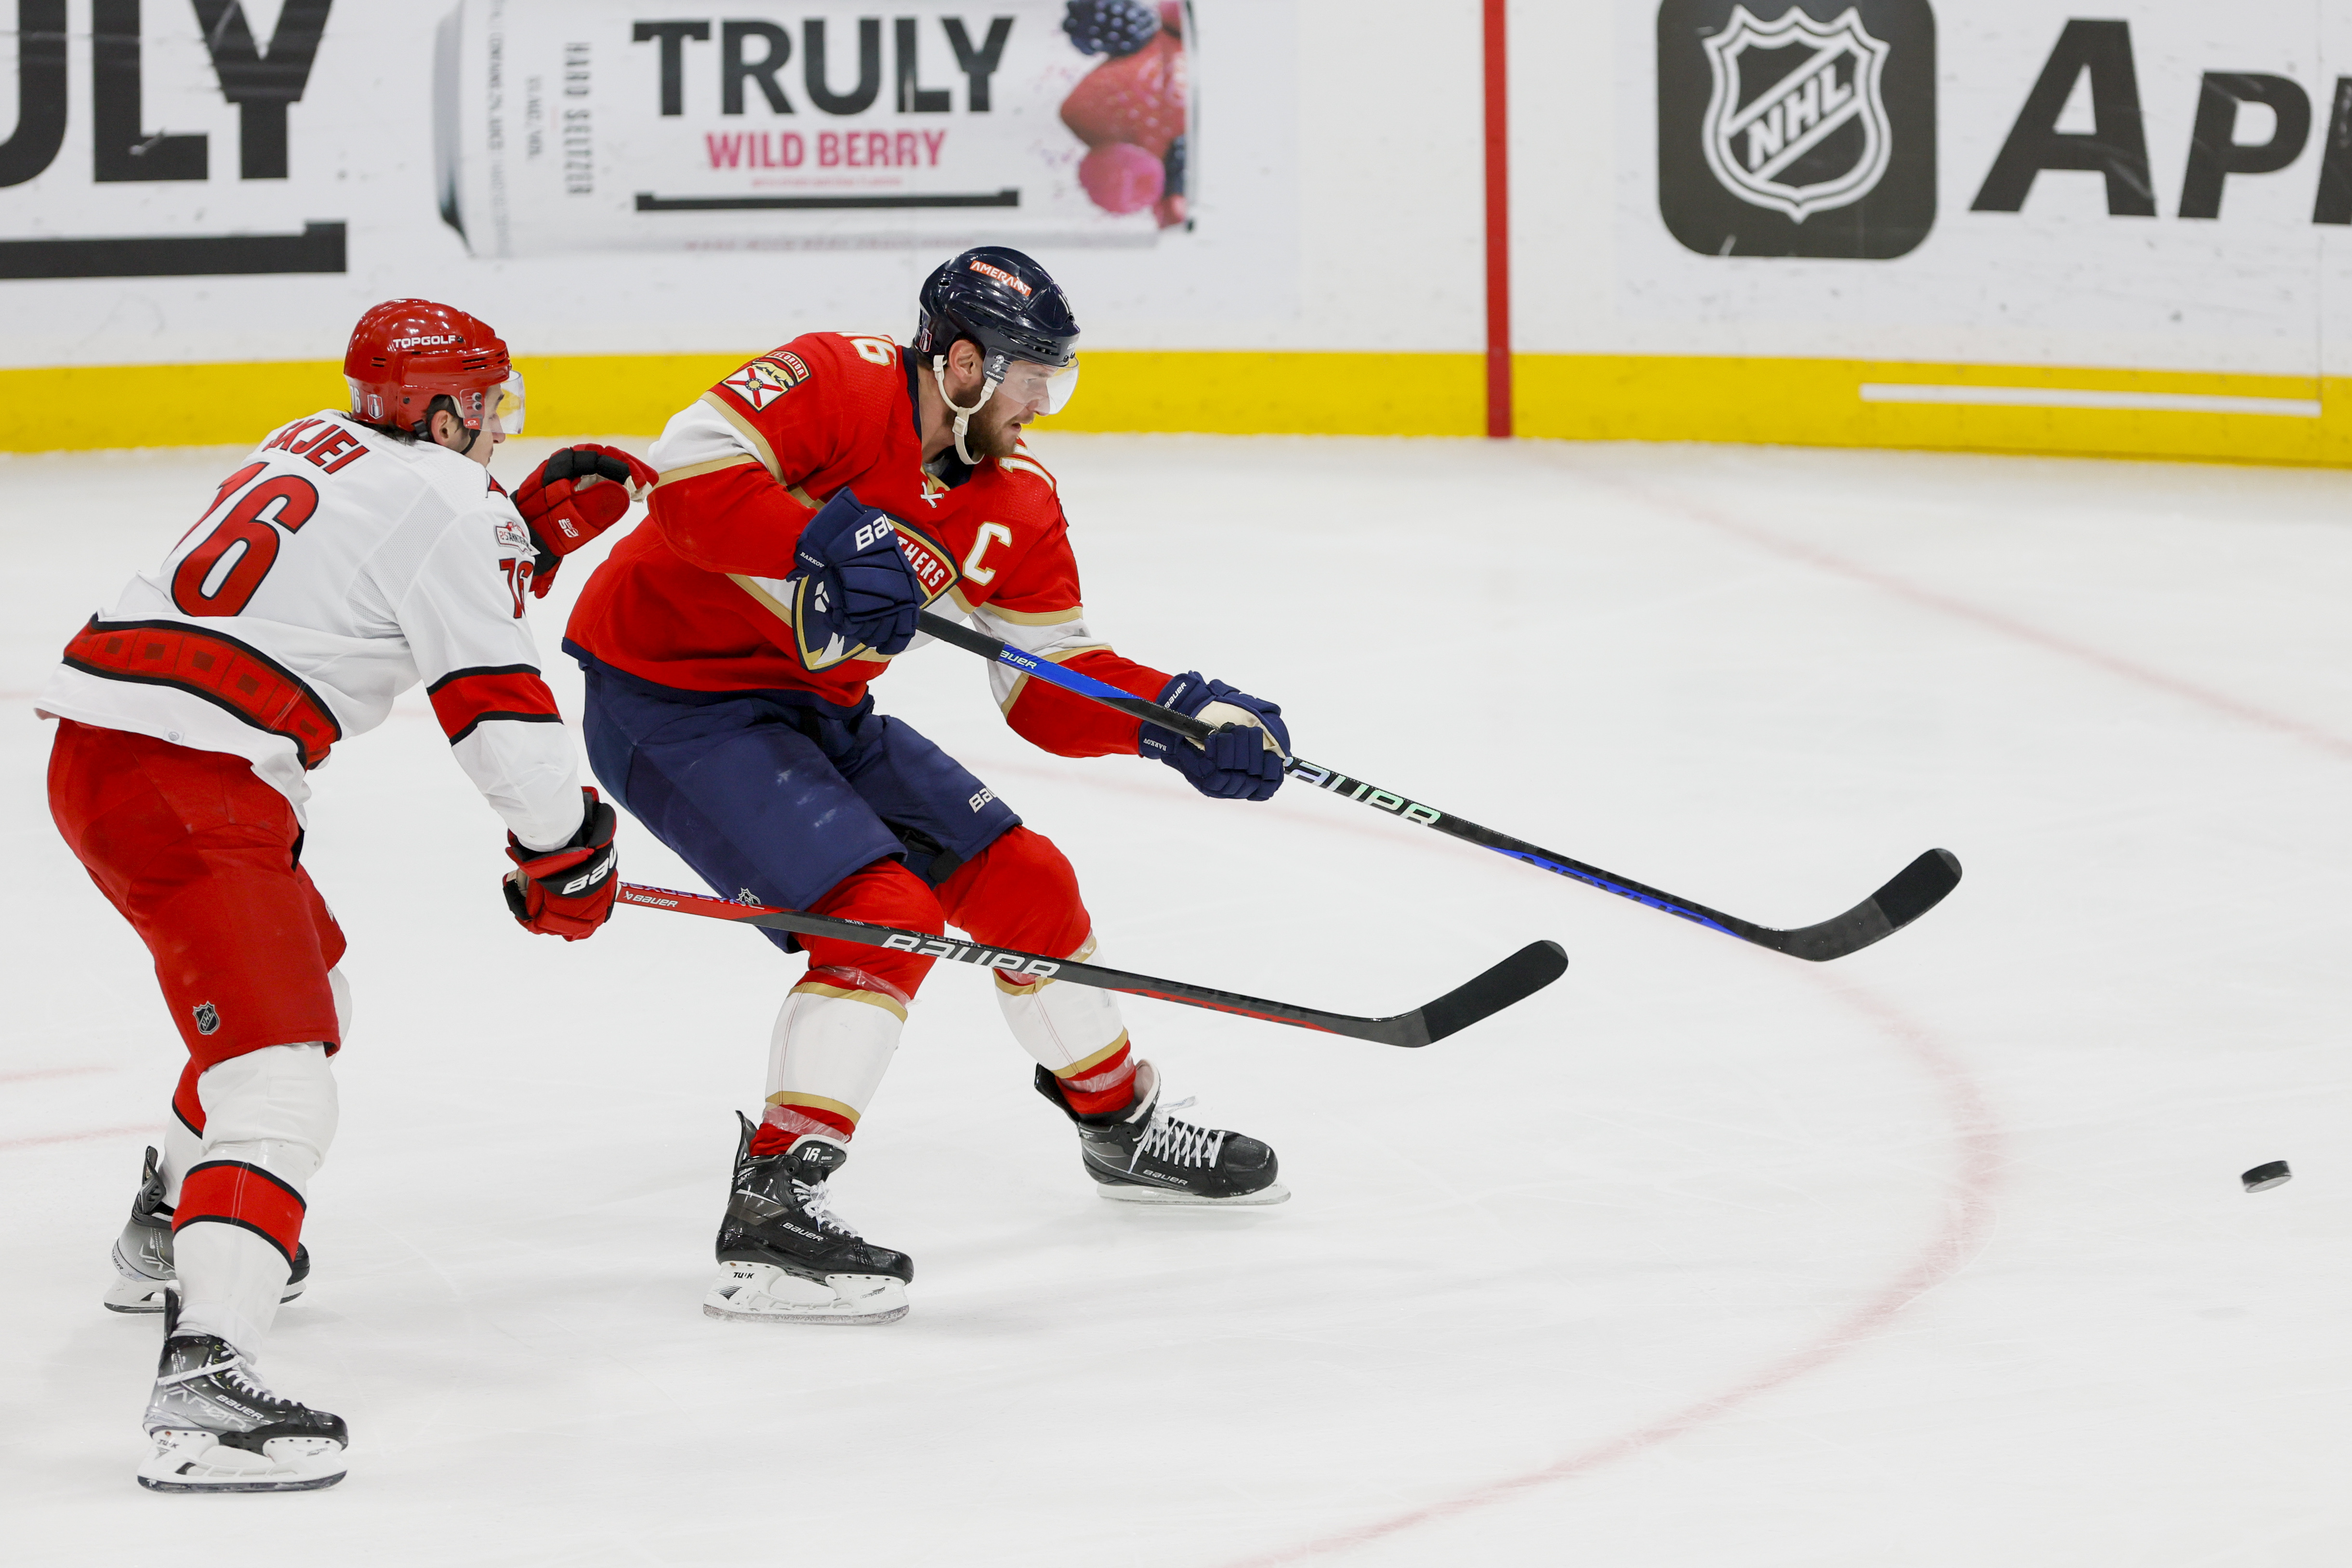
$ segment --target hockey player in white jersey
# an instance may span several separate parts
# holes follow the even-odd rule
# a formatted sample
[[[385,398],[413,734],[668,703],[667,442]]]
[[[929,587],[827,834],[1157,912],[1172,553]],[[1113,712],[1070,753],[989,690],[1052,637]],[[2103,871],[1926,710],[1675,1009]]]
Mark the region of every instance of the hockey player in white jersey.
[[[607,447],[560,451],[509,498],[487,471],[495,445],[521,428],[522,388],[502,341],[478,319],[428,301],[398,300],[371,308],[355,327],[345,362],[352,405],[281,425],[225,478],[186,536],[73,636],[37,706],[58,722],[47,780],[54,820],[99,888],[144,940],[190,1061],[177,1085],[163,1158],[153,1152],[115,1260],[123,1276],[108,1305],[164,1312],[164,1349],[144,1423],[154,1446],[137,1479],[159,1490],[292,1490],[331,1486],[344,1474],[345,1423],[269,1390],[254,1366],[279,1303],[301,1289],[305,1193],[332,1139],[338,1107],[330,1064],[351,1023],[341,933],[300,863],[309,776],[341,744],[383,723],[395,695],[423,681],[457,759],[508,828],[505,899],[528,930],[579,940],[608,918],[615,889],[614,811],[578,781],[574,746],[541,674],[525,603],[568,551],[620,518],[652,472]]]

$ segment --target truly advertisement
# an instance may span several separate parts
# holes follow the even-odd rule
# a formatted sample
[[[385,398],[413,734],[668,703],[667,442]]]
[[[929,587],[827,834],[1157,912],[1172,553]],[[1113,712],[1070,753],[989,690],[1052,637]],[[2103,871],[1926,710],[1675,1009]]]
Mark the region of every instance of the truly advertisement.
[[[461,0],[438,26],[434,89],[435,142],[441,213],[478,256],[514,256],[573,251],[754,248],[950,240],[971,235],[1074,243],[1147,244],[1191,221],[1193,175],[1189,131],[1195,76],[1186,5],[1138,0],[910,0],[886,10],[756,0],[721,9],[650,7],[639,0]]]
[[[313,78],[335,8],[331,0],[283,0],[268,12],[232,0],[16,0],[0,66],[13,78],[14,126],[0,142],[0,278],[344,272],[350,188],[334,189],[345,160],[337,141],[353,127],[336,107],[318,104]],[[0,117],[7,114],[8,94],[0,88]]]

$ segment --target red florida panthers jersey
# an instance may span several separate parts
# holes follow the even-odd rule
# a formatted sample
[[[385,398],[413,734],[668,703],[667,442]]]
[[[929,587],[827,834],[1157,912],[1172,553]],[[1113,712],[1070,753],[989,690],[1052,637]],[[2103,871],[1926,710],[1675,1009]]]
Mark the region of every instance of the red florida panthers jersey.
[[[672,419],[651,453],[662,478],[651,496],[649,520],[620,543],[586,585],[568,627],[569,643],[603,663],[647,681],[692,690],[801,689],[835,705],[856,705],[891,661],[861,647],[813,670],[798,653],[788,577],[801,529],[842,488],[908,525],[908,549],[936,610],[961,612],[988,634],[1142,696],[1156,697],[1169,676],[1120,657],[1088,631],[1068,530],[1053,476],[1026,450],[964,470],[947,454],[944,478],[923,463],[916,389],[919,361],[885,337],[811,333],[750,361]],[[1036,744],[1066,756],[1134,751],[1138,722],[997,667],[996,695],[1013,728]]]

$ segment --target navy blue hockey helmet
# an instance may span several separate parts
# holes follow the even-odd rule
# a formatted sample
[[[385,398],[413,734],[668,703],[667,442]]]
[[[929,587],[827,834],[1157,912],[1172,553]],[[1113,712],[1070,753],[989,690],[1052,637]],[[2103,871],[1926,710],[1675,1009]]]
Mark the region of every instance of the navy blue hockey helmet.
[[[919,322],[913,350],[929,361],[940,397],[953,416],[952,434],[957,455],[968,465],[976,461],[967,444],[971,419],[1011,377],[1014,396],[1044,399],[1044,413],[1057,413],[1067,404],[1078,381],[1076,344],[1079,330],[1065,293],[1045,270],[1025,254],[1006,247],[986,246],[968,250],[941,265],[927,279],[919,297]],[[958,340],[971,339],[982,351],[983,382],[978,399],[969,405],[957,404],[948,392],[944,359]]]
[[[1002,380],[1012,360],[1028,361],[1059,371],[1074,363],[1079,329],[1064,291],[1040,265],[1022,252],[1004,247],[987,246],[971,249],[940,265],[925,282],[919,298],[919,325],[913,346],[925,358],[946,354],[958,339],[971,338],[984,353],[984,376],[990,382]]]

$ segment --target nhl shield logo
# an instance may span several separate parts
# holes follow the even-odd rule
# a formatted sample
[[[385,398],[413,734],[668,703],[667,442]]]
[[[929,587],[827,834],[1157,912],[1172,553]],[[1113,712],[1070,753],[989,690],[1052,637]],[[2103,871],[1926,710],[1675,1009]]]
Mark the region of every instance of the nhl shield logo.
[[[204,1036],[209,1036],[216,1032],[220,1025],[220,1018],[214,1004],[208,1001],[196,1005],[192,1011],[198,1033]]]
[[[1779,211],[1799,225],[1810,214],[1846,206],[1867,198],[1887,172],[1893,139],[1881,82],[1890,46],[1869,32],[1853,6],[1824,26],[1794,5],[1767,25],[1742,6],[1735,6],[1722,30],[1703,41],[1714,84],[1701,131],[1706,165],[1726,190],[1746,203]]]

